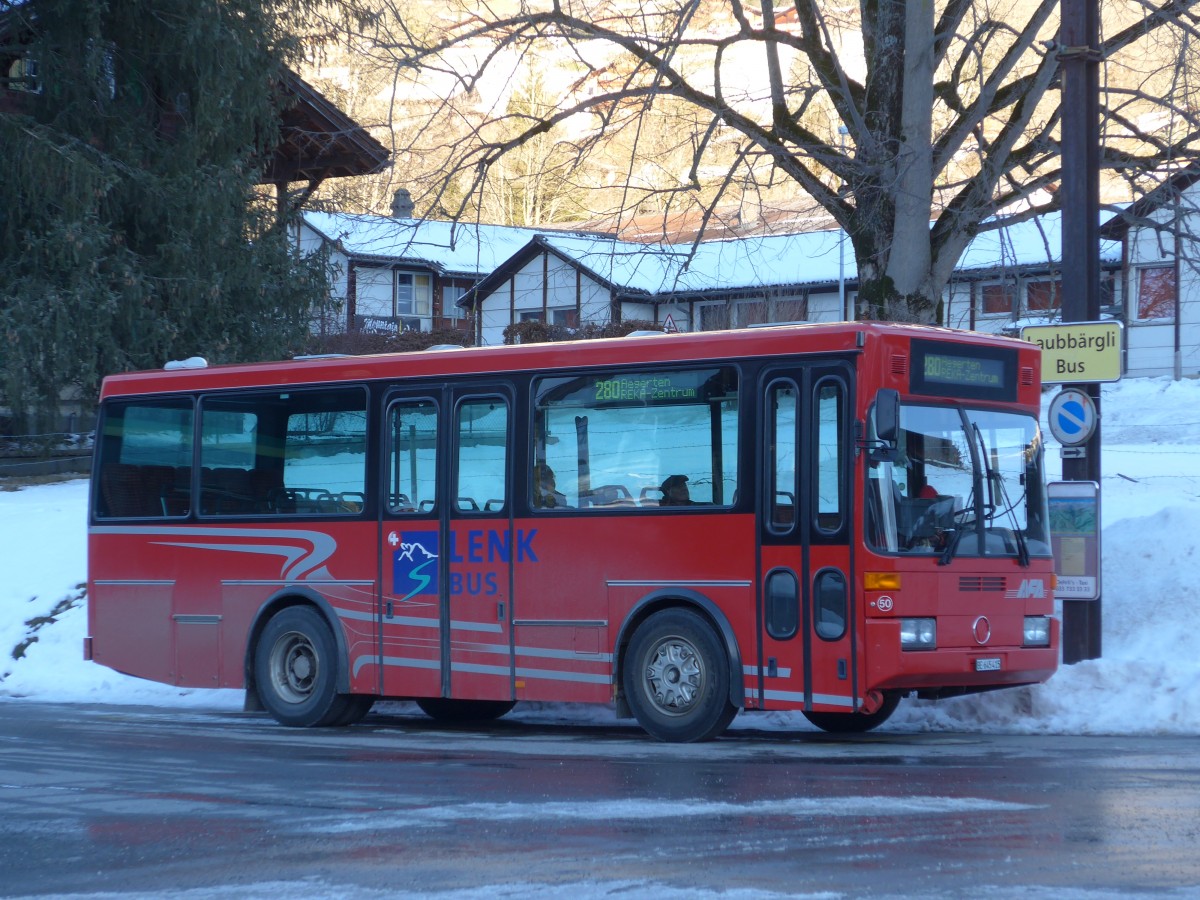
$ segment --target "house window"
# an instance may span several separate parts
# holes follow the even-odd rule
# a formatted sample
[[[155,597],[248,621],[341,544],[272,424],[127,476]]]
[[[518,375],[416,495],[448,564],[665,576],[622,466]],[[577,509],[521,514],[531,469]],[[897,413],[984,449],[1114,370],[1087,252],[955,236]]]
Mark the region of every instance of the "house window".
[[[1031,281],[1026,284],[1026,307],[1029,312],[1047,312],[1060,309],[1062,300],[1062,280],[1044,280],[1042,281]]]
[[[768,301],[762,300],[746,300],[736,302],[733,306],[735,327],[747,327],[751,325],[762,324],[770,322]]]
[[[549,310],[552,324],[563,327],[570,328],[579,328],[579,315],[577,309],[572,307]]]
[[[705,331],[724,330],[730,328],[730,310],[728,304],[724,302],[708,303],[699,306],[700,330]]]
[[[804,321],[808,318],[807,299],[803,294],[796,294],[730,301],[711,302],[698,305],[700,325],[700,330],[708,331],[747,327],[766,323]]]
[[[1008,283],[993,283],[980,285],[980,294],[981,312],[985,315],[1002,315],[1011,316],[1015,310],[1016,290],[1016,285]]]
[[[802,295],[777,297],[772,300],[772,322],[802,322],[808,320],[808,307],[807,298]]]
[[[467,289],[459,285],[443,284],[442,316],[448,319],[459,320],[465,317],[465,310],[458,305],[458,301],[465,295]]]
[[[429,317],[431,313],[432,286],[431,276],[396,272],[396,316],[410,316]]]
[[[1137,316],[1138,320],[1155,319],[1170,319],[1175,315],[1176,292],[1175,278],[1173,266],[1157,266],[1138,269],[1138,289]]]
[[[579,328],[579,318],[578,311],[573,307],[547,310],[545,314],[539,309],[522,311],[518,313],[519,321],[545,321],[552,325],[569,328]]]

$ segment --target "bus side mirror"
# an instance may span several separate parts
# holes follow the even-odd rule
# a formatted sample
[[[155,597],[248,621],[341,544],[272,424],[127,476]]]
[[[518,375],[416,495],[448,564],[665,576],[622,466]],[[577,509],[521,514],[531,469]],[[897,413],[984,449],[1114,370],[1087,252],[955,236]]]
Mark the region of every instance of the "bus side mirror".
[[[877,392],[874,415],[876,439],[895,446],[899,430],[899,393],[893,389],[882,389]]]

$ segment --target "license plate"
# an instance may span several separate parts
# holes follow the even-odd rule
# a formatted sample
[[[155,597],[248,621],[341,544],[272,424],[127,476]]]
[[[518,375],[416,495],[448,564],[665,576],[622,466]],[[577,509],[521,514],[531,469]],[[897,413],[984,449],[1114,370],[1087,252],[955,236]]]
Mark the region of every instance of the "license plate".
[[[979,672],[988,671],[997,671],[1001,669],[1001,658],[979,658],[975,660],[975,671]]]

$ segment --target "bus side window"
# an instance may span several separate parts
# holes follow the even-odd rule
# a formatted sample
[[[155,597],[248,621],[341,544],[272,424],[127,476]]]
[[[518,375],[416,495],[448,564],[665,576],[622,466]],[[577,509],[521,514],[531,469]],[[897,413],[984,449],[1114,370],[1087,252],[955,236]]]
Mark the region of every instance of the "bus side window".
[[[214,395],[201,400],[200,514],[216,516],[269,515],[275,516],[352,515],[362,513],[365,503],[366,447],[366,391],[358,387],[329,388]]]
[[[814,431],[817,435],[816,452],[814,458],[815,471],[816,525],[819,533],[830,534],[839,530],[843,522],[844,497],[846,492],[844,457],[847,442],[844,436],[845,406],[843,382],[831,378],[819,380],[816,390],[816,399]]]
[[[457,412],[457,483],[455,496],[455,509],[460,512],[497,512],[506,508],[508,495],[507,475],[508,471],[508,409],[506,401],[498,397],[465,400],[459,406]]]
[[[413,514],[431,511],[436,503],[437,465],[438,408],[432,399],[397,402],[389,410],[388,430],[390,446],[388,469],[388,490],[387,501],[389,512],[397,514]]]
[[[770,526],[775,530],[786,531],[792,528],[795,521],[797,496],[797,435],[798,389],[792,381],[786,381],[772,385],[769,392],[771,461],[773,468],[773,479],[768,500],[770,511]]]
[[[626,370],[598,375],[541,378],[535,384],[533,470],[552,469],[564,501],[549,505],[531,490],[534,508],[569,509],[576,512],[615,512],[664,509],[675,515],[679,508],[731,506],[736,502],[739,422],[738,372],[732,365],[718,368],[680,368],[657,370]]]
[[[193,433],[193,413],[190,399],[112,404],[106,408],[100,450],[96,514],[103,518],[183,517],[191,511],[190,487]]]

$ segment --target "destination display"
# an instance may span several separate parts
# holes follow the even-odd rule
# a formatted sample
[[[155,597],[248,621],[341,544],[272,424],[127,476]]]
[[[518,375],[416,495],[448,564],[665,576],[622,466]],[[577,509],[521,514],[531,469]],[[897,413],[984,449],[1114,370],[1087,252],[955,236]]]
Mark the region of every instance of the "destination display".
[[[634,371],[570,378],[543,379],[539,382],[538,405],[544,407],[602,408],[610,406],[696,404],[727,396],[736,397],[737,391],[736,369],[724,367],[660,372]]]
[[[977,386],[997,388],[1003,384],[1005,366],[1001,361],[989,359],[972,359],[940,353],[928,353],[924,359],[924,374],[926,382],[966,386]]]
[[[912,361],[910,389],[912,393],[963,398],[1011,401],[1016,399],[1017,389],[1016,377],[1017,351],[991,347],[955,347],[930,341],[914,340],[912,344]]]
[[[602,403],[635,400],[646,402],[657,402],[677,400],[693,400],[699,397],[699,389],[694,377],[681,377],[677,373],[671,374],[643,375],[638,374],[624,375],[597,381],[595,385],[595,401]]]

